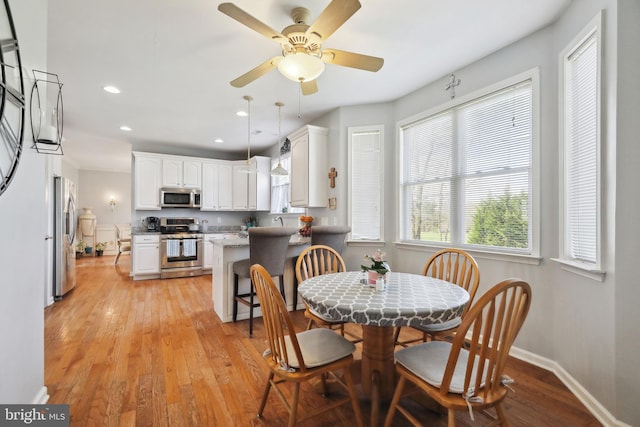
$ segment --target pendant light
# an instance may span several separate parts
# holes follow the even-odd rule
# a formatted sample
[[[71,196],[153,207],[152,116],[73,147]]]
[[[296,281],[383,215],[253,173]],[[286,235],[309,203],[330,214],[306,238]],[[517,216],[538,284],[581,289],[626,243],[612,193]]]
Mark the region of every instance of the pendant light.
[[[248,129],[247,140],[248,138],[247,147],[247,155],[246,164],[238,169],[241,172],[252,174],[257,173],[257,168],[251,164],[251,158],[250,160],[251,155],[250,151],[251,143],[250,145],[251,135],[251,101],[254,99],[250,96],[246,95],[242,98],[247,101],[247,121]]]
[[[281,108],[285,105],[281,102],[276,102],[275,104],[278,108],[278,153],[279,153],[277,166],[271,171],[271,175],[276,176],[288,176],[288,172],[281,164],[281,152],[282,154],[281,145]]]

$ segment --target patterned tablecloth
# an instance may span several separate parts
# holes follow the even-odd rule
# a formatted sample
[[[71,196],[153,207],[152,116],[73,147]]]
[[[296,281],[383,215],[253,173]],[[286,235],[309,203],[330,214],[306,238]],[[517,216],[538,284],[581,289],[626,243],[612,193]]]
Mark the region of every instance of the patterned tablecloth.
[[[362,272],[345,272],[317,276],[299,284],[298,291],[304,301],[316,312],[330,319],[375,326],[416,326],[422,324],[439,324],[460,316],[469,299],[468,293],[459,286],[437,279],[414,274],[394,272],[388,273],[385,290],[376,292],[375,287],[361,283]]]

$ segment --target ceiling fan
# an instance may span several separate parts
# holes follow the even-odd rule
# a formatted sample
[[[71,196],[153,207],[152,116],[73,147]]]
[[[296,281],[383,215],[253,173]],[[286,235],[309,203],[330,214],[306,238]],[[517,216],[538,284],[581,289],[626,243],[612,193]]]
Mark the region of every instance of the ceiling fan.
[[[294,8],[290,14],[295,23],[278,32],[241,9],[232,3],[220,3],[218,10],[264,36],[280,44],[282,48],[282,55],[276,56],[270,59],[230,82],[233,87],[243,87],[277,67],[284,76],[301,84],[301,90],[304,95],[316,93],[318,89],[316,79],[324,70],[326,63],[375,72],[382,67],[385,59],[334,49],[321,49],[322,44],[362,6],[358,0],[332,0],[315,21],[309,26],[310,11],[302,7]]]

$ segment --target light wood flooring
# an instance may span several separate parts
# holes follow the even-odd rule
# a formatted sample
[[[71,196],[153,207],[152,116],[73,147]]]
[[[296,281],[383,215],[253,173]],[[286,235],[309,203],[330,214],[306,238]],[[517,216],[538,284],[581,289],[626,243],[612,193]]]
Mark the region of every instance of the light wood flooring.
[[[248,322],[221,323],[212,308],[210,275],[193,278],[139,281],[135,282],[129,277],[129,255],[124,255],[117,266],[112,265],[114,257],[81,258],[77,264],[77,287],[60,301],[45,310],[45,384],[48,388],[51,404],[70,404],[71,426],[286,426],[286,412],[275,393],[271,393],[263,418],[257,419],[256,414],[268,372],[261,355],[266,346],[261,318],[256,321],[253,339],[247,338]],[[509,419],[514,426],[600,426],[598,422],[553,374],[512,358],[506,373],[516,380],[515,393],[509,393],[503,405]],[[353,412],[348,405],[307,422],[304,426],[353,426]],[[416,405],[414,413],[427,425],[446,426],[446,417]],[[302,408],[322,406],[324,400],[311,385],[303,387]],[[459,426],[485,426],[489,420],[479,414],[472,423],[467,413],[461,412],[456,416]],[[306,323],[301,309],[291,315],[301,331]],[[369,422],[370,405],[364,397],[361,402],[365,423]],[[393,425],[404,426],[409,424],[398,414]]]

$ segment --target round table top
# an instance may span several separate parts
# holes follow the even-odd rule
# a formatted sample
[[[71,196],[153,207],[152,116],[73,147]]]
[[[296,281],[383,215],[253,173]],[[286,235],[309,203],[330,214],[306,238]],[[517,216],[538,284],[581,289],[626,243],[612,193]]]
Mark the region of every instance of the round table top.
[[[298,292],[309,307],[327,319],[374,326],[413,326],[444,323],[461,315],[469,299],[469,295],[466,290],[454,284],[430,277],[408,273],[392,272],[387,273],[387,282],[384,291],[376,291],[374,286],[361,283],[362,272],[357,271],[320,275],[302,282],[298,287]]]

